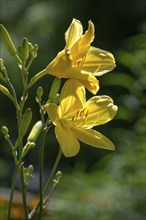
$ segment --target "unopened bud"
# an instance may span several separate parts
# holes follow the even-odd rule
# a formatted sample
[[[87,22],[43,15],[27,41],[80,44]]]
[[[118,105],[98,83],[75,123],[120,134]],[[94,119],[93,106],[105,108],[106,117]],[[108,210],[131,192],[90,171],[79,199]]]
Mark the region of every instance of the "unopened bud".
[[[28,59],[29,55],[29,47],[27,38],[24,38],[22,42],[21,48],[20,51],[21,49],[21,54],[22,60],[26,61]]]
[[[31,148],[33,148],[37,145],[33,142],[27,142],[22,151],[22,153],[21,157],[24,158]]]
[[[56,174],[56,178],[59,179],[62,177],[62,172],[60,171],[59,170]]]
[[[38,87],[37,92],[37,97],[41,98],[43,94],[43,88],[42,87]]]
[[[31,42],[28,43],[29,48],[29,52],[31,52],[33,50],[33,46]]]
[[[2,126],[1,130],[3,134],[7,136],[8,134],[9,136],[9,131],[7,127],[6,126]]]
[[[9,53],[13,56],[15,56],[17,53],[16,49],[12,41],[8,32],[5,27],[1,24],[0,25],[0,36],[6,48],[8,49]]]
[[[38,121],[33,127],[27,139],[27,141],[34,142],[35,142],[42,130],[43,125],[42,121]]]
[[[39,48],[37,44],[34,45],[34,50],[37,51],[38,51]]]
[[[27,167],[27,173],[28,171],[29,175],[32,175],[34,169],[33,165],[29,165],[28,169]]]
[[[52,85],[51,88],[49,96],[49,101],[55,103],[56,103],[56,95],[58,94],[60,87],[61,83],[61,79],[56,77],[54,80]]]
[[[6,67],[4,67],[3,59],[0,58],[0,70],[2,70]]]
[[[8,89],[4,86],[0,84],[0,91],[5,95],[9,97],[11,96],[11,95]]]
[[[32,110],[29,108],[27,108],[22,119],[22,121],[20,127],[19,135],[22,136],[24,136],[26,133],[29,127],[32,117]]]

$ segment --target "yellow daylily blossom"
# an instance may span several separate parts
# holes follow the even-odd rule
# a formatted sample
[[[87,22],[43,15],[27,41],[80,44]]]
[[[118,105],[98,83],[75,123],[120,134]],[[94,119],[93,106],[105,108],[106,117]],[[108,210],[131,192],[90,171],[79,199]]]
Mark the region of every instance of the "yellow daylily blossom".
[[[102,95],[104,96],[95,96],[90,99],[86,101],[85,89],[79,81],[70,79],[65,82],[65,83],[61,91],[59,105],[57,105],[54,103],[49,103],[44,106],[50,118],[55,126],[55,131],[56,137],[65,156],[69,157],[73,156],[77,154],[80,148],[79,141],[83,142],[94,147],[107,149],[111,150],[115,150],[114,144],[107,138],[103,135],[97,131],[92,129],[93,126],[102,125],[113,119],[116,114],[117,110],[117,106],[113,104],[113,100],[108,96]]]
[[[55,76],[59,78],[69,78],[76,79],[82,83],[91,93],[96,94],[99,89],[99,85],[98,81],[95,76],[99,76],[112,70],[115,66],[115,59],[111,53],[91,46],[91,44],[94,38],[94,25],[90,20],[89,23],[88,30],[83,35],[83,28],[81,22],[78,20],[74,19],[65,34],[65,38],[66,44],[65,48],[57,54],[56,58],[46,67],[46,72]]]

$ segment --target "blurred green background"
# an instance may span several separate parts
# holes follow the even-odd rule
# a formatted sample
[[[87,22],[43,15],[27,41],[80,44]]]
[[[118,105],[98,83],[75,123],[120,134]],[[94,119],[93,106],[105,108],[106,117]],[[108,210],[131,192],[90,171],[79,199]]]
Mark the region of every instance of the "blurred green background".
[[[111,220],[115,219],[122,220],[142,220],[146,219],[145,208],[145,199],[146,195],[145,186],[145,170],[146,120],[145,111],[146,101],[145,97],[146,75],[146,35],[145,37],[146,23],[145,12],[146,4],[145,0],[77,0],[42,0],[38,1],[26,0],[0,0],[0,21],[8,30],[16,46],[19,46],[23,37],[27,37],[30,42],[39,44],[39,50],[38,55],[33,64],[30,71],[31,77],[47,66],[59,51],[63,49],[65,44],[64,35],[73,18],[79,19],[82,23],[85,31],[88,26],[88,20],[92,20],[95,26],[95,39],[92,45],[109,51],[113,53],[116,59],[117,67],[111,72],[100,77],[100,89],[99,94],[108,95],[112,97],[119,108],[118,114],[114,120],[107,124],[96,128],[99,131],[108,137],[115,143],[116,151],[112,152],[104,150],[91,148],[81,143],[81,151],[76,157],[67,159],[63,157],[58,168],[63,172],[63,178],[58,188],[50,201],[48,214],[51,220],[85,219]],[[14,164],[10,150],[2,134],[0,132],[0,183],[2,187],[10,187],[12,171]],[[17,133],[15,110],[7,98],[0,94],[0,127],[4,125],[8,126],[12,140],[15,140]],[[39,110],[35,98],[37,88],[41,85],[44,89],[44,102],[47,99],[53,79],[53,76],[46,76],[33,87],[31,95],[27,103],[27,105],[33,109],[33,122],[39,120]],[[15,63],[0,41],[0,55],[3,59],[11,80],[21,98],[21,91],[19,72]],[[51,167],[56,156],[59,147],[52,129],[47,139],[44,162],[45,168],[44,182],[49,175]],[[36,193],[38,189],[38,166],[39,146],[31,151],[25,162],[26,167],[30,163],[34,165],[34,177],[31,181],[29,187],[30,192]],[[17,187],[19,190],[20,185],[18,180]]]

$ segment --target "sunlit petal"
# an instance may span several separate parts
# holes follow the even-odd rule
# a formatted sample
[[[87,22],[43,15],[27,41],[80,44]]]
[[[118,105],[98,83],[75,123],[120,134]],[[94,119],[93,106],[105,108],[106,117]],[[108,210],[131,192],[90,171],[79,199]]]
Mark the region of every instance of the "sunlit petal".
[[[79,40],[75,43],[71,49],[71,52],[72,60],[76,61],[76,60],[80,59],[80,58],[85,56],[94,38],[94,25],[90,20],[89,22],[88,29],[85,33],[85,34],[81,36]]]
[[[49,103],[44,106],[50,118],[54,125],[56,125],[60,117],[59,112],[59,108],[56,104],[52,103]]]
[[[64,128],[59,122],[55,128],[55,131],[56,137],[64,154],[66,157],[70,157],[74,156],[79,152],[80,146],[80,145],[76,137],[73,132],[69,129],[68,130],[65,126]]]
[[[99,88],[99,82],[96,78],[96,77],[93,76],[92,73],[83,71],[81,71],[77,68],[72,68],[70,72],[68,72],[68,77],[71,78],[78,80],[81,84],[87,88],[91,93],[96,94],[98,92]]]
[[[71,24],[65,34],[66,46],[67,49],[69,49],[78,41],[81,36],[83,32],[83,28],[81,22],[79,20],[75,19],[74,18]]]
[[[108,122],[114,118],[117,112],[118,108],[115,104],[114,106],[113,100],[108,96],[104,96],[106,95],[102,96],[97,96],[93,97],[86,102],[84,106],[84,110],[85,108],[87,113],[88,113],[86,121],[83,127],[87,128],[91,128],[94,126],[95,126],[107,123]]]
[[[79,140],[84,143],[97,148],[101,148],[110,150],[114,150],[115,148],[114,144],[107,138],[105,136],[98,132],[92,129],[84,129],[74,128],[73,130],[78,140]]]
[[[65,50],[62,50],[62,51],[58,53],[54,60],[47,66],[46,71],[50,74],[55,76],[59,78],[68,78],[67,74],[69,69],[71,68],[71,61]]]
[[[114,57],[110,52],[93,47],[90,47],[82,65],[82,69],[86,71],[92,72],[94,75],[99,76],[104,74],[110,71],[115,68],[115,61]]]
[[[83,107],[84,103],[86,102],[85,89],[79,81],[71,79],[70,79],[66,81],[61,91],[60,99],[60,103],[62,115],[64,115],[68,113],[68,111],[69,111],[71,115],[71,112],[75,111],[75,109],[79,109]]]

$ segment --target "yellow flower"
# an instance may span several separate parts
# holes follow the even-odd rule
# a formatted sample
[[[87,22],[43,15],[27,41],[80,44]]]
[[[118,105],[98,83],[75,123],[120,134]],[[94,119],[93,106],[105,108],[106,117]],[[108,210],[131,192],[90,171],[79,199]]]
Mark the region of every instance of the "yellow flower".
[[[60,145],[63,152],[66,157],[70,157],[75,155],[78,153],[80,146],[79,141],[83,142],[94,147],[107,149],[114,150],[115,148],[113,144],[110,140],[100,133],[92,129],[93,126],[102,125],[113,119],[117,111],[117,106],[113,104],[113,100],[109,97],[104,95],[105,96],[95,96],[90,99],[86,102],[85,89],[77,80],[71,79],[67,80],[62,89],[60,97],[59,106],[53,103],[49,103],[45,105],[46,110],[50,118],[55,126],[55,131],[56,137]]]
[[[112,70],[115,66],[115,59],[111,53],[91,46],[91,44],[94,38],[94,25],[90,20],[89,23],[88,30],[83,35],[83,28],[81,22],[75,19],[74,18],[71,24],[65,34],[65,38],[66,44],[65,48],[57,54],[56,58],[48,65],[46,69],[47,73],[51,74],[59,78],[71,78],[76,79],[82,83],[91,93],[96,94],[99,89],[99,85],[98,80],[94,76],[99,76]]]

